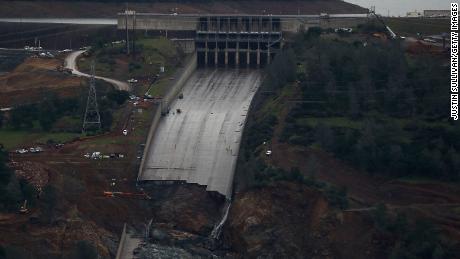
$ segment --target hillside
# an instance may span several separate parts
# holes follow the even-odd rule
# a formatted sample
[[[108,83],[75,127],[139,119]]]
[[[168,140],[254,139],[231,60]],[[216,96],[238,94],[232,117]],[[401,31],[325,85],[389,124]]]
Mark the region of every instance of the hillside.
[[[445,106],[449,97],[442,86],[447,84],[448,72],[443,55],[408,55],[400,43],[376,40],[356,34],[335,37],[318,29],[311,29],[306,33],[297,35],[283,50],[266,69],[267,76],[252,104],[242,141],[235,179],[235,197],[230,211],[225,237],[231,248],[244,257],[297,258],[457,258],[460,253],[460,243],[457,212],[460,200],[458,152],[459,148],[458,126],[449,121]]]
[[[295,1],[283,2],[254,0],[256,1],[219,1],[192,3],[169,3],[165,2],[145,3],[128,3],[128,8],[140,12],[149,12],[168,13],[172,12],[183,13],[231,13],[272,14],[318,14],[322,12],[333,13],[365,13],[367,9],[341,1],[330,0],[316,1]],[[104,18],[115,17],[117,13],[124,10],[126,6],[124,2],[117,3],[115,2],[106,3],[98,2],[82,2],[24,1],[0,1],[0,17],[6,18],[11,17],[32,17],[37,18],[42,17],[81,18],[85,17],[90,18]]]

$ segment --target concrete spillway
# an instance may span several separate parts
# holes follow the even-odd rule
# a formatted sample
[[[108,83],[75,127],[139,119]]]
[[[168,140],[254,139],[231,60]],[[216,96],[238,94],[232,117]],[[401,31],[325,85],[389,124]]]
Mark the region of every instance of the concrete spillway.
[[[186,83],[183,90],[184,98],[174,102],[168,115],[162,118],[145,158],[145,165],[138,178],[142,181],[154,180],[161,181],[183,181],[207,186],[207,191],[216,191],[230,198],[232,189],[233,176],[241,137],[250,103],[261,81],[261,74],[258,70],[216,69],[200,69],[195,72]],[[176,109],[182,110],[179,114]]]

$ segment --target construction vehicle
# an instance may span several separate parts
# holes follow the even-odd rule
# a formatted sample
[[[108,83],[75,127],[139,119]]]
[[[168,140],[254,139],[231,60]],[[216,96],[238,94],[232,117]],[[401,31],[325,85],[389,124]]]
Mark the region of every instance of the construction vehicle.
[[[56,68],[57,71],[60,72],[66,73],[68,74],[72,74],[72,69],[66,68],[61,65],[58,65]]]
[[[133,198],[150,200],[151,198],[149,195],[144,192],[140,193],[136,193],[118,192],[104,191],[103,193],[105,197],[114,197],[129,198]]]
[[[23,204],[23,205],[20,206],[19,212],[22,214],[26,214],[30,211],[29,210],[27,207],[27,200],[25,200]]]
[[[391,29],[383,20],[380,16],[381,15],[376,14],[375,11],[370,11],[372,12],[368,13],[374,15],[379,22],[384,26],[388,33],[388,36],[392,39],[397,39],[398,37]]]

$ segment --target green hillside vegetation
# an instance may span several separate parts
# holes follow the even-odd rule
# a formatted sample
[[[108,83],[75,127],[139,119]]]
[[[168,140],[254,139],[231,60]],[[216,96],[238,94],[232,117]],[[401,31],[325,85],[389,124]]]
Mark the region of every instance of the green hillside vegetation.
[[[72,98],[60,99],[54,95],[50,95],[39,103],[24,105],[16,107],[10,112],[8,117],[0,112],[0,142],[5,148],[9,150],[23,146],[29,146],[35,143],[59,143],[66,142],[79,137],[81,134],[83,119],[87,98],[87,92],[80,98]],[[124,91],[113,90],[110,86],[104,83],[98,82],[96,88],[98,92],[98,105],[101,118],[102,131],[109,131],[114,120],[113,114],[128,98],[128,93]],[[95,132],[89,132],[90,135]]]
[[[347,190],[333,186],[315,179],[314,173],[302,172],[296,167],[288,171],[272,166],[264,152],[270,148],[272,139],[277,139],[293,148],[304,150],[308,146],[312,150],[321,149],[332,154],[363,173],[373,174],[388,179],[429,179],[458,181],[460,169],[460,127],[449,119],[449,69],[445,64],[446,60],[430,56],[408,57],[398,42],[362,44],[321,38],[321,29],[316,28],[300,34],[276,56],[272,64],[267,67],[267,76],[255,98],[242,141],[236,174],[237,189],[241,190],[257,188],[272,184],[276,181],[289,181],[307,185],[323,192],[331,205],[343,209],[348,207]],[[438,231],[433,225],[398,213],[394,215],[387,212],[385,206],[378,206],[371,213],[378,235],[388,240],[386,252],[389,258],[451,258],[450,244],[441,238]]]
[[[363,44],[359,42],[349,43],[338,40],[328,40],[321,38],[319,29],[314,29],[297,36],[294,42],[281,53],[267,69],[269,74],[263,85],[263,91],[274,93],[265,98],[257,123],[249,127],[245,146],[250,153],[243,153],[248,161],[260,152],[259,144],[272,138],[274,125],[279,122],[284,126],[279,140],[293,145],[317,147],[332,153],[346,162],[371,174],[378,174],[396,178],[417,176],[443,180],[459,180],[460,164],[460,127],[449,119],[449,109],[450,97],[448,89],[449,69],[442,58],[430,56],[408,57],[398,42]],[[279,109],[272,103],[287,91],[291,92],[293,101],[284,121],[280,121]],[[270,111],[262,113],[263,109]]]
[[[166,71],[170,71],[176,67],[180,61],[182,56],[171,41],[163,37],[155,38],[146,38],[139,35],[136,41],[135,47],[136,55],[126,56],[126,45],[122,43],[115,44],[107,43],[102,39],[90,50],[90,56],[79,59],[79,68],[83,71],[89,72],[93,59],[95,63],[95,71],[97,75],[103,76],[111,78],[116,78],[123,81],[132,78],[147,77],[151,77],[159,72],[161,66],[165,66]]]
[[[438,35],[444,33],[448,33],[450,28],[450,19],[437,19],[415,18],[385,18],[385,21],[390,28],[399,35],[408,36],[416,36],[418,32],[422,35]]]
[[[371,173],[379,173],[396,177],[419,175],[448,180],[458,180],[460,168],[459,160],[460,142],[459,126],[449,122],[449,93],[444,86],[448,84],[448,68],[442,58],[421,56],[417,57],[407,57],[397,41],[386,44],[377,43],[369,45],[354,44],[338,41],[327,41],[307,33],[299,36],[292,46],[296,59],[290,61],[306,68],[304,72],[297,73],[297,78],[302,96],[302,102],[294,105],[286,119],[286,124],[281,139],[292,144],[309,146],[317,143],[324,149],[333,153],[340,158]]]

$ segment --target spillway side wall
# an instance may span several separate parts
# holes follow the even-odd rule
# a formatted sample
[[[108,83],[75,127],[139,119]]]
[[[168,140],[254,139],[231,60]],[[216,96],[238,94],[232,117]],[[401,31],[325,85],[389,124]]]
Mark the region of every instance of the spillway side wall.
[[[152,143],[153,138],[160,122],[163,107],[168,107],[170,104],[177,96],[180,92],[187,81],[196,69],[197,67],[197,58],[195,53],[189,57],[184,67],[179,70],[176,74],[178,76],[176,80],[172,83],[164,97],[160,106],[156,108],[152,117],[152,121],[147,138],[138,172],[138,182],[142,175],[147,157],[148,157],[150,148],[149,148]]]

